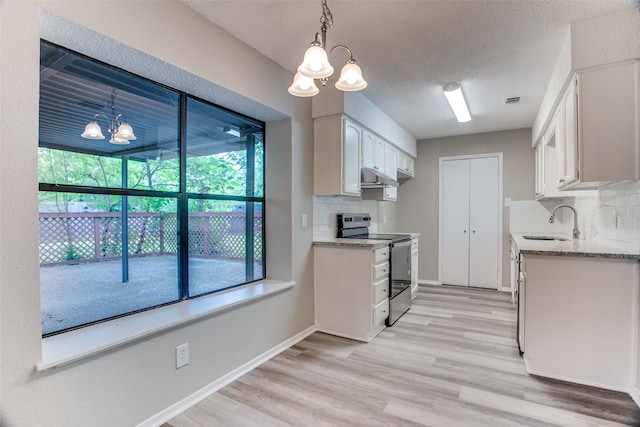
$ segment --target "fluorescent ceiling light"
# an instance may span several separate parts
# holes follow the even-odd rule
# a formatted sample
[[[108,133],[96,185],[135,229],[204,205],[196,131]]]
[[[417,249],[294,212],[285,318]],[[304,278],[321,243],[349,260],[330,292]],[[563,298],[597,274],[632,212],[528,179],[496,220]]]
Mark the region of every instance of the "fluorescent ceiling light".
[[[460,122],[466,122],[471,120],[470,114],[461,89],[460,84],[455,82],[446,84],[443,89],[445,95],[459,123]]]

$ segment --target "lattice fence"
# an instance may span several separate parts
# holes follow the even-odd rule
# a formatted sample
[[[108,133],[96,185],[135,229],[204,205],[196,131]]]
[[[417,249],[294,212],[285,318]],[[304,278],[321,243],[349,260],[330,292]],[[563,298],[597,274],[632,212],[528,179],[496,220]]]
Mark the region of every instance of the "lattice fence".
[[[86,262],[119,258],[122,250],[122,239],[121,218],[119,213],[64,213],[60,214],[44,213],[40,215],[40,264],[44,265]],[[246,223],[245,214],[241,212],[208,212],[189,214],[189,256],[208,258],[244,259],[246,247]],[[176,254],[178,249],[177,219],[175,214],[148,213],[129,213],[128,230],[129,238],[128,251],[130,256],[145,256],[165,254]],[[254,257],[259,261],[262,257],[262,215],[258,212],[254,218]]]

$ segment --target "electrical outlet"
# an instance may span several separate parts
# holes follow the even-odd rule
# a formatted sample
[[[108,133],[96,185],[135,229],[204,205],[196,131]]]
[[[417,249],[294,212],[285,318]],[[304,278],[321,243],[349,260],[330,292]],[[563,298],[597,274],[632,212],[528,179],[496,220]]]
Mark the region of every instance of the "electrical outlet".
[[[186,343],[176,347],[176,369],[180,368],[188,364],[189,362],[189,350],[188,343]]]

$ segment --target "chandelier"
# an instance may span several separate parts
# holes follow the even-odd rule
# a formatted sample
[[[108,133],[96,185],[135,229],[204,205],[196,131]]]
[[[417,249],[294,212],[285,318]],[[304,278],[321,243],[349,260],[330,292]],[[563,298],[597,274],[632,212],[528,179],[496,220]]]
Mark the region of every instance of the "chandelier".
[[[123,114],[115,114],[115,100],[116,92],[114,88],[111,97],[111,117],[101,113],[94,114],[93,120],[86,125],[81,137],[89,139],[98,140],[106,139],[96,119],[101,117],[107,121],[108,128],[107,130],[111,136],[109,143],[120,145],[125,145],[129,144],[131,140],[136,140],[136,137],[131,126],[126,121],[126,119]]]
[[[314,79],[319,79],[324,87],[334,70],[329,61],[326,46],[326,31],[333,26],[333,17],[327,5],[326,0],[322,0],[321,32],[315,34],[315,38],[310,47],[306,50],[302,64],[298,67],[292,83],[288,90],[291,95],[302,97],[309,97],[318,94],[319,90]],[[341,48],[347,51],[349,55],[349,59],[342,69],[339,80],[334,84],[336,88],[343,91],[358,91],[367,87],[367,83],[364,79],[360,68],[357,64],[350,49],[343,45],[335,45],[329,52],[330,56],[336,49]]]

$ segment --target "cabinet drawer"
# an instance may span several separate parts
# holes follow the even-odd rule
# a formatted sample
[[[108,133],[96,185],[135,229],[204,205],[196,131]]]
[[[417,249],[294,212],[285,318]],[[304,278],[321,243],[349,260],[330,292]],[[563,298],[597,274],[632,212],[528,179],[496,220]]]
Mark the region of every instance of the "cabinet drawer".
[[[383,324],[387,318],[389,314],[389,309],[388,311],[389,303],[388,299],[386,299],[374,306],[373,315],[373,321],[374,329],[378,325]]]
[[[386,277],[388,277],[389,271],[389,264],[390,263],[386,262],[385,263],[377,265],[373,267],[373,282],[377,282]]]
[[[389,257],[389,247],[382,247],[384,248],[379,248],[374,250],[374,264],[377,264],[381,262],[385,262],[388,261]]]
[[[389,284],[388,278],[386,278],[378,282],[374,283],[373,288],[373,300],[372,302],[374,306],[379,303],[385,299],[388,298]]]

